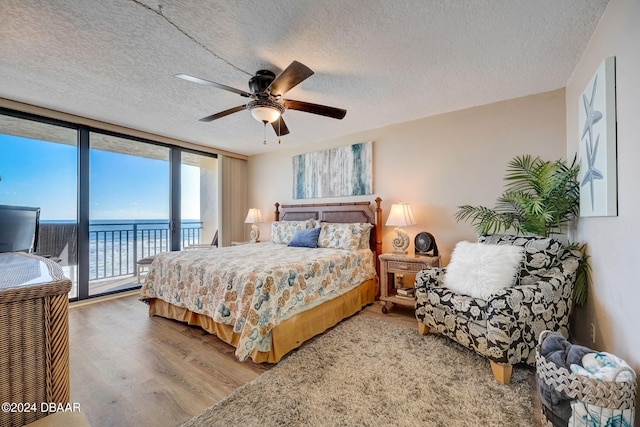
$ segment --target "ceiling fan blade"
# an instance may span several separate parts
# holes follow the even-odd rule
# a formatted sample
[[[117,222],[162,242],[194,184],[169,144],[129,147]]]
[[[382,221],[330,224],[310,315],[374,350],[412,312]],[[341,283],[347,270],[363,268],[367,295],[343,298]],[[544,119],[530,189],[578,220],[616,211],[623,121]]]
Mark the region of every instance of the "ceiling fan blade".
[[[274,96],[283,95],[291,89],[315,73],[312,70],[300,62],[293,61],[285,70],[272,81],[268,88],[269,92]]]
[[[245,91],[228,86],[207,80],[185,74],[176,74],[175,77],[188,81],[196,83],[203,85],[207,85],[215,87],[221,89],[236,93],[244,97],[251,97],[251,94]]]
[[[279,136],[286,135],[290,133],[287,126],[284,121],[282,117],[280,115],[279,119],[271,123],[272,126],[277,136]]]
[[[202,118],[198,120],[204,122],[209,122],[218,119],[236,112],[242,111],[242,110],[246,109],[246,104],[241,106],[236,107]]]
[[[285,99],[283,103],[285,108],[295,110],[316,114],[337,119],[341,119],[345,117],[347,110],[328,106],[310,103],[301,101],[291,100]]]

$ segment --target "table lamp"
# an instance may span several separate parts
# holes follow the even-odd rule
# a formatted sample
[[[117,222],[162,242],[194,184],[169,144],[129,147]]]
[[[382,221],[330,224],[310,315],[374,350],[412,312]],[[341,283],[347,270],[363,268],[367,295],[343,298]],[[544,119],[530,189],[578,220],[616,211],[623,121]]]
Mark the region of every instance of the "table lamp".
[[[385,225],[388,226],[396,226],[395,231],[397,235],[392,241],[392,245],[394,249],[393,253],[402,255],[406,254],[410,239],[408,235],[401,227],[417,224],[416,223],[410,208],[410,204],[399,203],[392,205],[389,216]]]
[[[260,209],[256,208],[250,208],[244,223],[248,224],[252,224],[250,234],[250,242],[253,243],[259,242],[260,233],[257,224],[263,222],[261,213]]]

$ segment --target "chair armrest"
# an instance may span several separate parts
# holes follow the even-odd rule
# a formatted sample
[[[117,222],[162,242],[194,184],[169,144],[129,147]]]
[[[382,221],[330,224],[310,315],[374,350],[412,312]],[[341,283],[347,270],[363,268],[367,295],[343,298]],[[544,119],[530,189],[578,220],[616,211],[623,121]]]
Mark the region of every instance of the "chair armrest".
[[[487,303],[487,354],[492,354],[502,359],[497,361],[507,363],[514,355],[516,360],[526,360],[530,364],[534,363],[535,348],[539,334],[546,329],[557,331],[567,337],[569,316],[572,304],[573,281],[571,279],[576,274],[570,274],[569,281],[563,271],[563,266],[553,268],[533,284],[516,286],[504,289],[493,295]]]
[[[549,307],[558,304],[570,305],[570,301],[572,293],[572,284],[568,282],[564,274],[558,269],[555,271],[550,271],[534,284],[509,287],[496,292],[488,301],[488,317],[491,318],[493,314],[522,321],[524,313],[530,313],[530,316],[525,316],[525,318],[535,317],[539,314],[547,311]],[[522,309],[526,306],[527,310]]]
[[[429,288],[438,287],[443,287],[443,279],[447,268],[429,268],[419,271],[416,275],[414,285],[416,289],[416,293],[424,292],[425,294]]]
[[[576,250],[565,250],[559,257],[559,263],[540,275],[540,279],[532,284],[506,288],[494,294],[488,303],[491,308],[504,313],[508,310],[517,311],[522,304],[532,305],[534,313],[543,311],[542,307],[562,301],[569,306],[571,301],[577,268],[582,257],[581,251]]]

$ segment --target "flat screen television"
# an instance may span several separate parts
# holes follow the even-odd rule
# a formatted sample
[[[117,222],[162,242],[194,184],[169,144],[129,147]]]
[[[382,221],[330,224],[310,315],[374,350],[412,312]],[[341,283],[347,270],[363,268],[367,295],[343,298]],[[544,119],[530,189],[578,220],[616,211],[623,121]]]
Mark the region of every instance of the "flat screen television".
[[[38,239],[40,208],[34,207],[29,207],[0,205],[0,253],[9,252],[26,252],[30,253],[35,252]]]

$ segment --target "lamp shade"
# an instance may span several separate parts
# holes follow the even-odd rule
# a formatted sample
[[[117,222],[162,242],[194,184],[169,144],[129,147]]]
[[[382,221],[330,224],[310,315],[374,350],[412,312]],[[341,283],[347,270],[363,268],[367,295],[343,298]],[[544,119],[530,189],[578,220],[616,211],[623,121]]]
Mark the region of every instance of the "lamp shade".
[[[389,216],[385,225],[390,226],[407,226],[417,224],[412,214],[410,206],[411,205],[400,202],[399,204],[392,204]]]
[[[252,116],[257,120],[263,122],[267,123],[271,123],[279,119],[281,113],[277,109],[267,106],[260,106],[258,107],[254,107],[251,111]]]
[[[250,224],[261,223],[263,222],[261,213],[260,209],[256,208],[250,208],[248,212],[247,216],[244,222]]]

